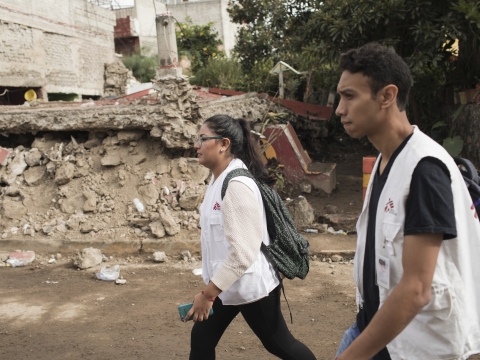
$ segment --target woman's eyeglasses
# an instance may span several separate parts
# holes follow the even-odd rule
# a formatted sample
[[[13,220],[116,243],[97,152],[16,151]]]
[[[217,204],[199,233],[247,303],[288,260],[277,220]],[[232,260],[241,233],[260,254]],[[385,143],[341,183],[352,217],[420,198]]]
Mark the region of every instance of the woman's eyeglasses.
[[[195,139],[194,143],[198,145],[200,148],[202,145],[203,141],[211,139],[222,139],[225,137],[219,136],[197,136]]]

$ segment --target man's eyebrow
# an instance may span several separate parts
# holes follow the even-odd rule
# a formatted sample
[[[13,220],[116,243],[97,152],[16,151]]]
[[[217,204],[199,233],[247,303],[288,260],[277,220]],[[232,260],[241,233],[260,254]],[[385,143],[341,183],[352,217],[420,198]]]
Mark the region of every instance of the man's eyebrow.
[[[355,93],[355,90],[348,88],[340,90],[337,89],[337,92],[341,94],[351,93]]]

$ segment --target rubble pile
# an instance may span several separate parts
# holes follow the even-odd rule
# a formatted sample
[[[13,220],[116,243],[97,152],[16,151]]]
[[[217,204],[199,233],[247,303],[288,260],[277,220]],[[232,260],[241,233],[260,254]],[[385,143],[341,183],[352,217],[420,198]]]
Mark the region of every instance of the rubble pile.
[[[177,234],[182,228],[190,230],[197,229],[199,217],[198,208],[205,191],[209,170],[200,165],[197,158],[181,157],[172,150],[166,149],[159,140],[141,129],[90,133],[85,138],[59,133],[46,133],[35,138],[30,147],[21,145],[1,152],[0,161],[0,235],[2,239],[11,239],[38,236],[71,239],[88,236],[116,239],[126,237],[159,239]],[[138,211],[133,201],[137,197],[144,207]]]
[[[133,76],[131,71],[124,65],[122,59],[116,59],[116,61],[105,65],[105,76],[104,95],[105,97],[112,96],[118,96],[125,95],[126,91],[127,85],[138,82]]]

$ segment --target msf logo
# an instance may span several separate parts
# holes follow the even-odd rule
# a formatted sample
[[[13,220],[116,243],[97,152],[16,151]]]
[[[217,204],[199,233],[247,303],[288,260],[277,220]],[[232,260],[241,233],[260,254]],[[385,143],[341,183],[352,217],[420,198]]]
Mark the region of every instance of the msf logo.
[[[397,215],[394,204],[393,200],[390,197],[384,208],[384,212],[389,213],[395,215]]]
[[[213,208],[213,210],[221,210],[221,205],[217,202],[216,202]]]

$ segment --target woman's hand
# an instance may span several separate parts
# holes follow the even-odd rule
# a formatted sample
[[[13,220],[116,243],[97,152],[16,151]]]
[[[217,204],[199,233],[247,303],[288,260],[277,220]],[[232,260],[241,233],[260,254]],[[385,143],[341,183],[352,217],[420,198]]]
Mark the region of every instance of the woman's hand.
[[[192,307],[185,317],[184,322],[186,322],[193,315],[193,322],[200,322],[208,319],[210,311],[213,305],[213,301],[210,300],[201,292],[194,296],[194,303]]]

